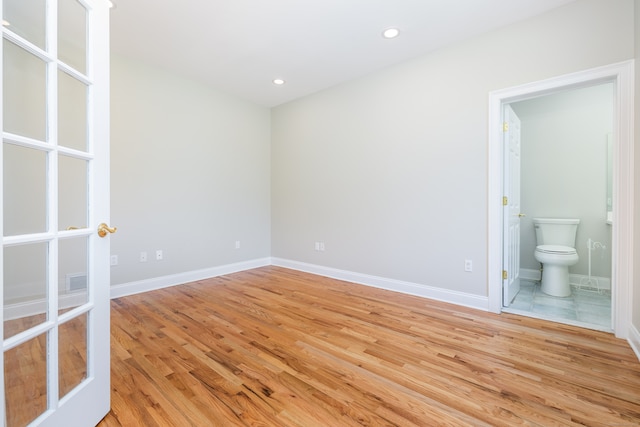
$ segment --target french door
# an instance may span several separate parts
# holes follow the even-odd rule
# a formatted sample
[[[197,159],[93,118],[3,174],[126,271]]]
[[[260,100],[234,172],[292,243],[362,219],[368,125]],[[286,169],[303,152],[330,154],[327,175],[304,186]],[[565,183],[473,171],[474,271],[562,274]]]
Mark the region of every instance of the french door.
[[[0,0],[2,7],[2,134],[0,204],[2,213],[0,259],[3,303],[0,308],[3,318],[1,363],[0,422],[7,426],[85,426],[97,424],[109,409],[109,232],[116,231],[107,225],[109,218],[109,64],[108,5],[106,0]]]

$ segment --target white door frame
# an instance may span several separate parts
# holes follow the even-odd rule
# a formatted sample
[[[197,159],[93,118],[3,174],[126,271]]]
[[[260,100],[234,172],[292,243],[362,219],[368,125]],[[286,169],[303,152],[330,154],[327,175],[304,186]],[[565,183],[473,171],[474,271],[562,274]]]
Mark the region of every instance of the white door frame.
[[[634,149],[633,132],[634,106],[634,62],[630,60],[531,83],[490,92],[489,99],[488,182],[488,251],[487,270],[489,311],[497,313],[502,312],[503,214],[502,198],[503,186],[503,157],[502,139],[503,105],[568,89],[591,86],[607,82],[614,82],[613,216],[612,233],[612,295],[613,331],[617,337],[627,339],[631,323],[633,275]]]

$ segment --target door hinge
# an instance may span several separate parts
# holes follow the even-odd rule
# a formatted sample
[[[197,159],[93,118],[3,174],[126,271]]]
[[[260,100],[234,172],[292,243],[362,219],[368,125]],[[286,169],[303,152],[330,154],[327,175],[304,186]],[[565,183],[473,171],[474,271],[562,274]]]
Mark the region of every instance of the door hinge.
[[[507,196],[503,196],[503,206],[507,206],[508,204],[508,198]]]
[[[503,270],[502,274],[503,280],[507,280],[508,278],[508,274],[506,270]]]
[[[509,123],[507,122],[503,122],[503,132],[507,132],[509,129]]]

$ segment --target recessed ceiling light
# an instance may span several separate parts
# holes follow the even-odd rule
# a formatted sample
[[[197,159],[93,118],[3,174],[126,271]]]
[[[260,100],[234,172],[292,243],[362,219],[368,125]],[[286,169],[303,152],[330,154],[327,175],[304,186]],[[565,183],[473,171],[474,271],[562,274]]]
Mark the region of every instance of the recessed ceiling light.
[[[275,79],[271,82],[276,85],[283,85],[285,84],[285,80],[278,78]]]
[[[116,6],[114,2],[108,0],[107,2],[108,6],[110,9],[114,9]]]
[[[382,33],[382,36],[387,39],[391,39],[397,37],[400,33],[399,29],[395,28],[387,28],[389,29],[385,29]]]

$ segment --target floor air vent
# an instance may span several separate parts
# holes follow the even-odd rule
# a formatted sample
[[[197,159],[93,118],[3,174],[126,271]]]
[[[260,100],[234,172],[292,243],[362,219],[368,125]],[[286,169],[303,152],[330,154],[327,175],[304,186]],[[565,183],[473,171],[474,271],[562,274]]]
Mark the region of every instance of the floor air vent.
[[[85,273],[77,273],[75,274],[67,274],[66,279],[66,288],[67,292],[73,292],[82,290],[86,290],[87,286],[87,278]]]

